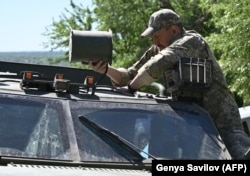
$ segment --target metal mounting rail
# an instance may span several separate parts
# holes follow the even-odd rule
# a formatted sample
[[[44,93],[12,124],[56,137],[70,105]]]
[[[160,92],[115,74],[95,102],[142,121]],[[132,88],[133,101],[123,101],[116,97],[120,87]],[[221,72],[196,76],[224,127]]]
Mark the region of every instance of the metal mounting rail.
[[[4,72],[9,74],[0,74],[0,77],[2,77],[22,79],[22,72],[27,71],[31,71],[39,73],[43,79],[48,80],[54,80],[55,75],[59,73],[65,74],[64,75],[66,80],[67,79],[71,81],[69,82],[76,83],[83,83],[86,77],[89,76],[94,76],[96,80],[100,79],[103,75],[99,73],[92,71],[93,70],[74,68],[57,66],[43,65],[18,63],[10,62],[0,61],[0,72]],[[101,80],[99,84],[101,85],[105,85],[112,86],[111,80],[106,76]]]

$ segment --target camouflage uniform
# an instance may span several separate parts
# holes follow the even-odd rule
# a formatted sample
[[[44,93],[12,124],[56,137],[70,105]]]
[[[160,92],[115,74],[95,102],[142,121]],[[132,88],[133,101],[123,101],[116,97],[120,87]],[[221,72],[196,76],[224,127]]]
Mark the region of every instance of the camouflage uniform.
[[[194,58],[207,59],[212,61],[213,69],[213,75],[212,86],[203,94],[203,98],[201,104],[210,114],[216,125],[229,151],[234,159],[238,159],[242,158],[250,146],[250,138],[245,134],[242,126],[238,107],[232,94],[227,87],[226,81],[222,71],[219,65],[211,51],[208,45],[202,37],[202,36],[194,31],[187,31],[183,30],[183,33],[173,41],[171,45],[161,51],[154,45],[146,51],[144,55],[131,67],[126,70],[121,70],[125,74],[121,74],[122,78],[121,87],[127,84],[128,80],[133,79],[138,72],[139,69],[148,73],[152,78],[157,79],[164,77],[169,81],[173,78],[171,76],[175,65],[181,57],[190,57]],[[152,15],[149,24],[149,26],[158,19],[160,21],[155,26],[159,28],[163,26],[158,24],[161,23],[159,18]]]

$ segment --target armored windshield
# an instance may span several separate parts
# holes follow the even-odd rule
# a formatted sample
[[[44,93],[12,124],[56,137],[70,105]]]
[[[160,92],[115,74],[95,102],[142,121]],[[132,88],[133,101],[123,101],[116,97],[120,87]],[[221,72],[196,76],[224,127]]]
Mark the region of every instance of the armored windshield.
[[[174,108],[167,105],[155,105],[119,103],[108,103],[108,102],[100,104],[99,102],[79,102],[71,104],[73,121],[76,129],[76,134],[81,155],[81,160],[95,160],[97,154],[92,151],[101,151],[102,146],[92,143],[91,138],[84,140],[84,133],[88,130],[79,123],[78,116],[83,115],[96,123],[120,136],[139,148],[138,153],[139,151],[144,158],[150,158],[150,155],[160,158],[171,159],[224,159],[229,156],[218,134],[216,129],[207,114],[197,108],[196,110],[189,107]],[[93,150],[85,150],[86,147]]]
[[[63,105],[58,101],[52,101],[47,99],[43,99],[31,98],[19,96],[11,95],[13,96],[6,96],[0,97],[0,156],[20,156],[24,157],[45,158],[62,158],[67,152],[69,148],[69,144],[66,130],[64,117],[61,110]]]
[[[180,103],[175,104],[167,103],[159,103],[150,104],[143,103],[85,100],[50,98],[32,96],[12,95],[2,94],[0,97],[0,156],[6,156],[23,157],[45,159],[55,159],[71,161],[114,162],[129,162],[138,161],[138,157],[145,159],[154,157],[168,159],[228,159],[230,157],[214,125],[210,119],[209,115],[197,106]],[[79,121],[79,116],[84,116],[99,126],[114,134],[119,138],[123,138],[133,145],[127,146],[114,145],[109,138],[94,132]],[[133,148],[136,152],[127,151],[125,149]],[[136,156],[136,153],[140,153],[141,157]]]

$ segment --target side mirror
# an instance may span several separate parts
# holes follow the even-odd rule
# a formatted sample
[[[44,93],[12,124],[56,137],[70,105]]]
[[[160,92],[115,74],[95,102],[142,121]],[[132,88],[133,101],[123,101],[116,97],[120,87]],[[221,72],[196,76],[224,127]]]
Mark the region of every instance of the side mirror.
[[[112,52],[113,48],[112,37],[112,33],[110,30],[109,32],[105,31],[87,31],[71,30],[70,34],[69,49],[69,62],[81,62],[87,64],[88,64],[89,60],[93,60],[93,63],[97,63],[98,61],[102,61],[106,62],[110,64],[112,63]]]

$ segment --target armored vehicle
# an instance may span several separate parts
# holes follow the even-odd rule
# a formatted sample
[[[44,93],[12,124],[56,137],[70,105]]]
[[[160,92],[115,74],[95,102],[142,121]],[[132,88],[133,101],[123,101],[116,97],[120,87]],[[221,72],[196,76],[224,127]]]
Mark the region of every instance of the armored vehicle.
[[[208,113],[203,109],[194,103],[176,100],[166,97],[138,91],[133,95],[124,92],[119,89],[113,87],[109,78],[90,70],[65,67],[27,64],[6,62],[1,61],[0,70],[0,175],[37,175],[54,175],[106,175],[151,175],[151,166],[152,160],[163,159],[167,160],[204,159],[232,159],[221,138]]]
[[[246,106],[244,107],[240,107],[239,110],[241,117],[243,127],[246,133],[250,136],[250,106]]]

